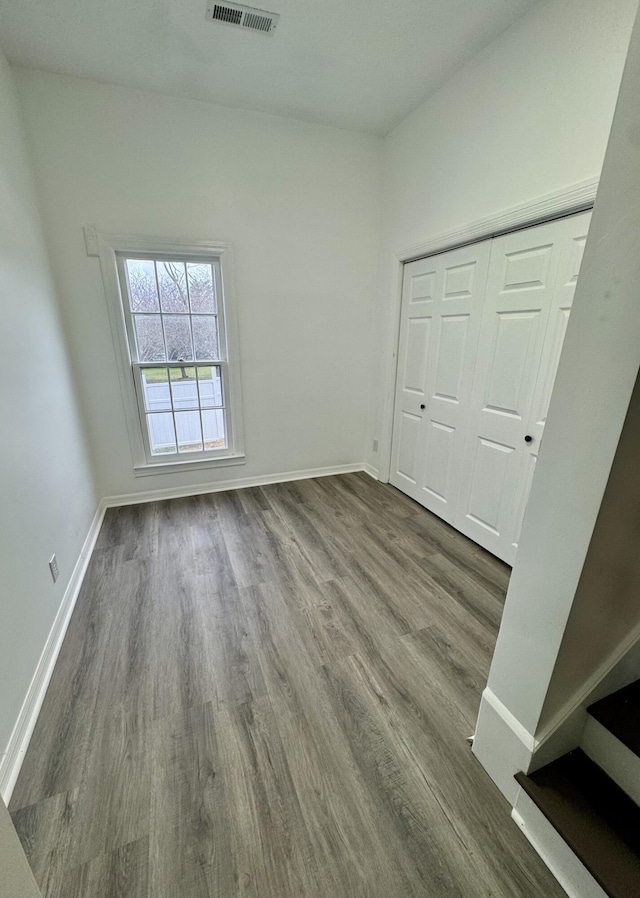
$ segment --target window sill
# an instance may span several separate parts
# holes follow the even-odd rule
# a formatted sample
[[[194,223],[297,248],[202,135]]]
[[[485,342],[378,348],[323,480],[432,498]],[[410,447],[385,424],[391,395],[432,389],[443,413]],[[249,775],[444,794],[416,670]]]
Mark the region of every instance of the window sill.
[[[159,474],[169,474],[211,468],[241,465],[245,464],[246,458],[244,454],[237,454],[235,455],[228,455],[203,459],[173,462],[138,465],[134,467],[134,474],[136,477],[147,476],[151,476]]]

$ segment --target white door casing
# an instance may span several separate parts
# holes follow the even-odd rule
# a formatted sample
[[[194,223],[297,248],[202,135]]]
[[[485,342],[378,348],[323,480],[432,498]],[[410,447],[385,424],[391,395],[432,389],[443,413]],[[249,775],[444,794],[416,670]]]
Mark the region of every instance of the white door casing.
[[[475,354],[482,311],[475,308],[482,300],[488,268],[490,241],[484,242],[406,264],[404,270],[392,460],[391,483],[446,520],[453,521],[457,491],[457,474],[462,460]]]

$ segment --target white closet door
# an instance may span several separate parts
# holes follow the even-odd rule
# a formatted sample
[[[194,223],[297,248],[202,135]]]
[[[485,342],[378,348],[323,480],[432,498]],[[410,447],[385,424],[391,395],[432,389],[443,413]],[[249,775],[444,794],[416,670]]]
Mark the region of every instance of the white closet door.
[[[458,529],[509,563],[513,562],[521,526],[569,312],[580,254],[588,225],[588,213],[509,234],[493,240],[470,411],[468,436],[461,471],[459,498],[454,523]]]
[[[550,401],[570,313],[591,218],[591,211],[561,219],[555,222],[556,232],[555,244],[559,261],[543,347],[541,362],[538,371],[527,433],[533,439],[522,446],[522,458],[517,479],[518,486],[514,506],[516,513],[509,553],[513,558],[518,546],[522,524],[545,425]]]
[[[465,432],[489,257],[490,241],[484,242],[405,265],[404,271],[391,475],[390,482],[446,520],[452,521],[465,440]]]

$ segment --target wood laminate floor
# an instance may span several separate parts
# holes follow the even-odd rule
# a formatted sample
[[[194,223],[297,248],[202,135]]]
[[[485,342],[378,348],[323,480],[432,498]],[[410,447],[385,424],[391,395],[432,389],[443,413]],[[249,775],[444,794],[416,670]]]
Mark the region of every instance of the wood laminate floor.
[[[565,895],[509,817],[509,808],[471,753],[466,738],[473,732],[481,690],[485,684],[508,579],[508,568],[391,487],[354,474],[108,510],[11,803],[13,819],[45,898],[408,898],[414,896],[481,898],[556,898]]]

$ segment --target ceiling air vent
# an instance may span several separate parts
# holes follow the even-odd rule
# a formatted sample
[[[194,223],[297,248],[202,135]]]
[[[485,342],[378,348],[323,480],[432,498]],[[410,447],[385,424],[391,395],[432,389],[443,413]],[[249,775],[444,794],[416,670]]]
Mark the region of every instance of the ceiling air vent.
[[[264,34],[271,34],[275,29],[280,18],[279,14],[228,2],[216,2],[210,1],[207,7],[206,18],[212,21],[252,30]]]

